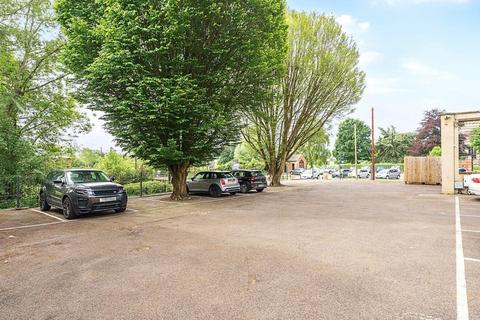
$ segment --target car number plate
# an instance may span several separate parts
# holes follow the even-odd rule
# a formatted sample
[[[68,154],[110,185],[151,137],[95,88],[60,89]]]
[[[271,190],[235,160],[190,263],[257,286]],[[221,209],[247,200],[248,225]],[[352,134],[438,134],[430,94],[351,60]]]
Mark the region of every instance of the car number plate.
[[[116,197],[109,197],[105,198],[100,198],[100,200],[98,201],[103,202],[107,202],[116,201]]]
[[[264,184],[258,184],[258,187],[264,187]]]

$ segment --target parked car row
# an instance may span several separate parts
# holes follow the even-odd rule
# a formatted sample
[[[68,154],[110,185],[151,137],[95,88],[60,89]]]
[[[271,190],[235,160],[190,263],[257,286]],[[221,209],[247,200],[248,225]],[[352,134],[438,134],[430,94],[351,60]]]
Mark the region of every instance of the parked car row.
[[[363,168],[359,169],[355,172],[355,170],[351,168],[349,169],[344,168],[344,169],[337,170],[332,173],[332,178],[354,178],[356,177],[362,179],[371,179],[371,170],[368,166]],[[399,179],[401,174],[400,168],[391,168],[389,169],[379,169],[376,173],[376,179]]]
[[[40,189],[39,196],[40,210],[49,211],[52,206],[61,208],[66,219],[73,219],[80,215],[95,212],[107,211],[124,212],[127,207],[128,197],[122,185],[114,183],[114,179],[109,177],[103,171],[88,169],[70,169],[66,170],[56,170],[49,173]],[[238,192],[245,193],[252,190],[262,192],[267,186],[267,179],[260,170],[235,170],[230,172],[218,171],[206,171],[197,173],[194,177],[187,181],[187,192],[192,193],[207,193],[213,197],[218,197],[225,193],[234,195]]]
[[[237,192],[245,193],[252,190],[256,190],[258,192],[262,192],[267,186],[267,179],[260,170],[235,170],[230,172],[222,171],[205,171],[197,173],[194,177],[187,181],[187,191],[190,193],[207,193],[213,197],[219,197],[224,193],[229,193],[234,196]]]

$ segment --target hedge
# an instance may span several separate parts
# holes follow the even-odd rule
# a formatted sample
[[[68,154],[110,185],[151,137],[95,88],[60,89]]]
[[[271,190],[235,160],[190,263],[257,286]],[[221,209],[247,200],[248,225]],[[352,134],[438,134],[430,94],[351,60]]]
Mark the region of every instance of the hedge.
[[[144,181],[142,186],[143,188],[143,195],[155,194],[167,192],[172,192],[172,185],[165,181]],[[124,188],[129,196],[140,196],[141,192],[140,187],[140,183],[131,183],[126,185],[125,183]]]

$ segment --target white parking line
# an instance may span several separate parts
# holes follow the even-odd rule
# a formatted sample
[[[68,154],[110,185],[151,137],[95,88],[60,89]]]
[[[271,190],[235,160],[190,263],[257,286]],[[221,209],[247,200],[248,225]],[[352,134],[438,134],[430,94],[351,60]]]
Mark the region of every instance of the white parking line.
[[[480,262],[480,259],[471,258],[465,257],[466,262],[467,261]]]
[[[53,215],[47,213],[39,210],[33,209],[31,209],[31,210],[45,215],[58,220],[63,222],[67,222],[67,220],[63,219]]]
[[[37,227],[50,225],[63,223],[66,221],[59,222],[61,221],[56,221],[58,222],[53,222],[38,224],[24,226],[12,227],[4,228],[0,229],[0,231],[4,231],[11,230],[19,229],[32,228]]]
[[[467,292],[465,276],[465,260],[463,251],[462,238],[461,224],[460,217],[460,208],[459,199],[457,195],[455,198],[455,210],[456,232],[456,276],[457,298],[457,320],[468,320],[469,318]]]
[[[480,215],[460,215],[463,217],[471,217],[480,218]]]
[[[462,229],[462,232],[478,233],[480,233],[480,230],[474,230]]]

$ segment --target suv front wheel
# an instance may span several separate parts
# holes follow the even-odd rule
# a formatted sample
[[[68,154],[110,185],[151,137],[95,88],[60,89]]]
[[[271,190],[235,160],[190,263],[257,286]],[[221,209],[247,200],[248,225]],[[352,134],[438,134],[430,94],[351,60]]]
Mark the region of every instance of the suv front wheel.
[[[66,219],[72,219],[76,218],[76,214],[75,214],[73,206],[71,201],[67,196],[63,202],[63,214]]]

